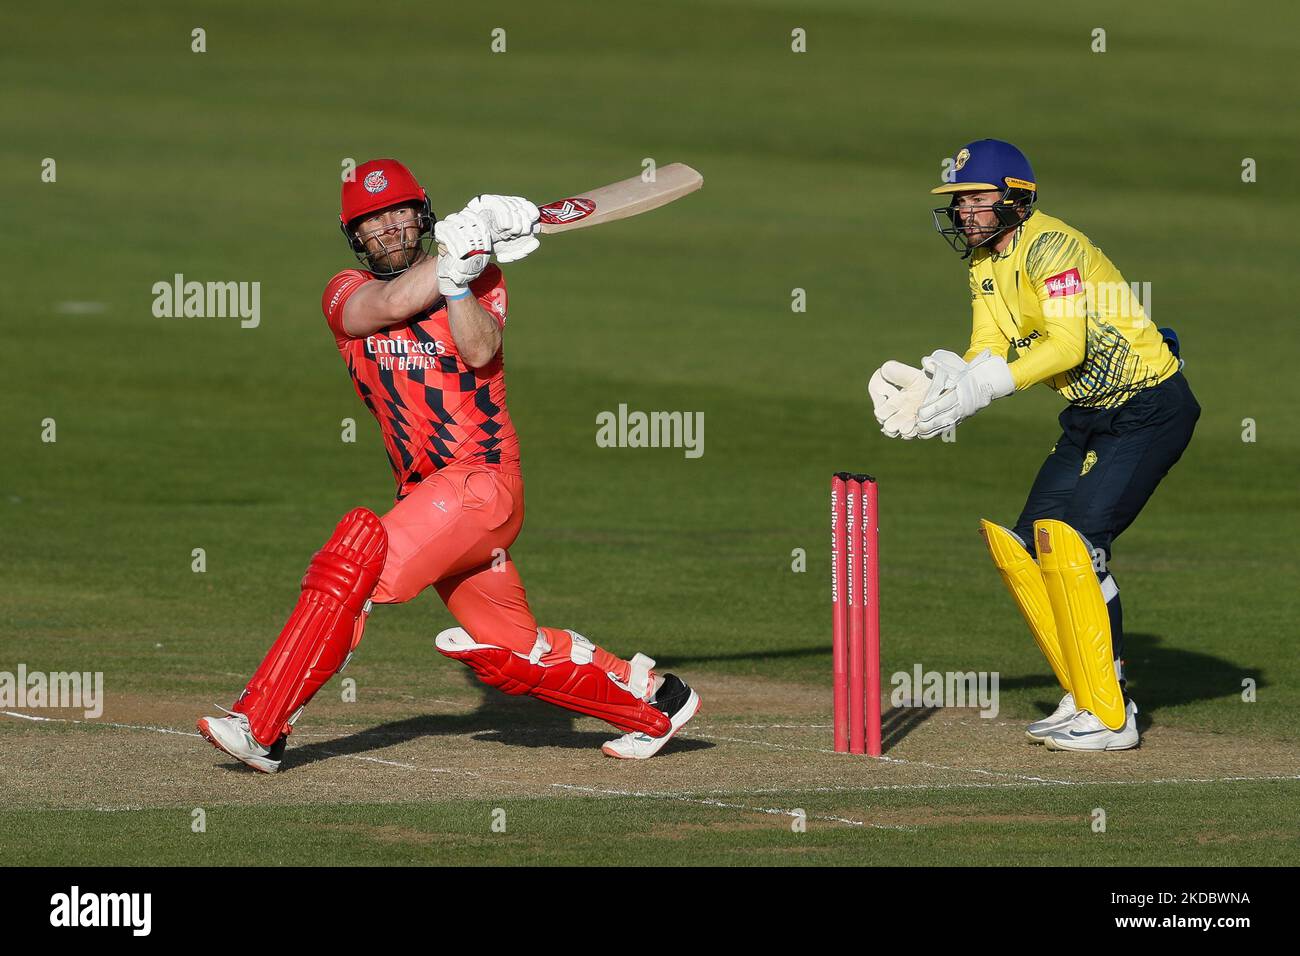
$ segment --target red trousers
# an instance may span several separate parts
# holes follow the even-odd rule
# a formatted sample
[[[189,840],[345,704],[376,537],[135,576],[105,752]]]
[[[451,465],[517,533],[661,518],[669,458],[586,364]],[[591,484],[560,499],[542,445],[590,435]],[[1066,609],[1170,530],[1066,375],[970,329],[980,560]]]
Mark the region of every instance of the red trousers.
[[[445,467],[422,482],[382,518],[388,537],[387,559],[372,601],[376,603],[405,603],[433,584],[457,622],[478,642],[499,646],[527,655],[535,645],[539,627],[529,607],[523,583],[508,550],[520,532],[524,516],[523,477],[470,464]],[[571,638],[563,628],[541,628],[551,648],[541,663],[570,659]],[[629,678],[629,663],[597,647],[594,663],[625,681]]]

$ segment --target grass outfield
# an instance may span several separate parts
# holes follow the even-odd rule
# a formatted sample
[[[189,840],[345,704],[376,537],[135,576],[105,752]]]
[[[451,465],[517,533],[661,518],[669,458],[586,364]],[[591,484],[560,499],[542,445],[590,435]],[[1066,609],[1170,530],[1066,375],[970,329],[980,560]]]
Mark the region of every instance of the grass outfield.
[[[1294,351],[1295,78],[1300,12],[1280,1],[1228,18],[1214,2],[1182,3],[1178,17],[1129,3],[999,7],[1002,41],[969,39],[989,23],[967,4],[676,2],[655,18],[590,4],[424,5],[359,27],[353,3],[94,4],[53,1],[40,17],[0,11],[3,140],[6,365],[0,387],[0,669],[104,671],[108,704],[91,726],[69,713],[0,708],[0,858],[7,862],[184,863],[614,863],[640,860],[743,863],[1297,863],[1300,659],[1294,652],[1298,433],[1285,410],[1300,402],[1284,356]],[[194,718],[233,698],[291,608],[306,560],[349,507],[388,508],[393,485],[376,428],[355,397],[318,309],[325,280],[353,261],[335,227],[341,160],[403,156],[445,214],[485,190],[548,198],[638,173],[643,158],[690,162],[706,175],[703,192],[638,220],[553,239],[510,268],[509,407],[522,439],[529,519],[513,551],[541,623],[575,628],[624,657],[645,650],[702,689],[707,710],[660,759],[630,767],[600,758],[601,725],[485,694],[430,643],[451,619],[434,594],[376,612],[347,675],[358,682],[354,704],[331,682],[300,724],[282,776],[254,779],[191,735]],[[880,361],[962,346],[969,329],[965,268],[931,230],[928,189],[957,145],[987,135],[1016,141],[1035,163],[1045,210],[1089,233],[1132,281],[1152,282],[1153,318],[1179,331],[1189,380],[1204,410],[1191,448],[1115,551],[1112,567],[1123,590],[1132,692],[1143,712],[1144,746],[1131,754],[1069,758],[1026,746],[1018,733],[1058,692],[974,532],[981,516],[1010,523],[1055,435],[1059,399],[1042,388],[985,411],[950,443],[888,442],[874,429],[864,384]],[[888,713],[886,762],[836,758],[830,746],[827,476],[848,467],[880,477],[883,671],[999,671],[1002,712]],[[596,447],[596,414],[620,406],[705,413],[705,454]],[[262,321],[154,318],[151,286],[178,273],[202,281],[260,281]],[[201,848],[188,827],[195,806],[209,814]],[[808,53],[789,52],[792,29],[807,29]],[[207,30],[207,53],[189,52],[194,27]],[[340,441],[340,420],[357,419],[357,442]],[[1107,53],[1090,52],[1093,28],[1107,29]],[[488,52],[495,27],[506,29],[507,53]],[[1258,162],[1258,183],[1241,183],[1243,158]],[[807,313],[791,313],[792,289],[807,290]],[[57,160],[57,183],[39,181],[44,158]],[[791,833],[793,809],[808,811],[807,833]],[[495,807],[507,811],[504,835],[487,826]],[[191,572],[192,549],[206,550],[207,572]],[[1108,812],[1105,835],[1089,827],[1096,807]],[[278,833],[270,856],[254,834]]]
[[[1191,786],[1173,798],[1158,784],[1115,789],[1091,786],[1073,790],[1067,805],[1045,812],[1031,788],[979,792],[915,793],[892,797],[882,819],[904,821],[861,828],[819,821],[843,813],[849,799],[794,793],[766,794],[768,801],[807,804],[808,829],[795,833],[786,819],[765,819],[759,811],[722,820],[717,809],[702,815],[700,805],[664,798],[651,806],[614,799],[575,799],[558,811],[554,800],[465,801],[429,800],[413,803],[315,804],[309,813],[290,814],[257,806],[213,809],[207,835],[194,836],[186,810],[151,809],[113,814],[83,810],[41,815],[0,813],[0,825],[39,823],[43,832],[42,846],[0,844],[12,865],[38,865],[54,859],[105,866],[136,858],[171,867],[218,862],[241,866],[260,865],[583,865],[595,861],[625,865],[824,865],[849,861],[927,865],[1124,866],[1148,855],[1152,839],[1163,841],[1162,864],[1202,865],[1210,852],[1218,865],[1261,866],[1293,863],[1300,848],[1297,833],[1281,829],[1271,811],[1279,799],[1278,783],[1254,783],[1236,787],[1237,808],[1225,808],[1214,785]],[[1107,803],[1125,821],[1100,835],[1078,821],[1097,802]]]

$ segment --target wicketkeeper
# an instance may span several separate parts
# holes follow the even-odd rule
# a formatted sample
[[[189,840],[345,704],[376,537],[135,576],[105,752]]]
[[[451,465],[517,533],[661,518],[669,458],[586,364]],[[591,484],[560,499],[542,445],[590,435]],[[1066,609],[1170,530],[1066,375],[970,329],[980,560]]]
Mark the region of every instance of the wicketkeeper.
[[[524,493],[518,440],[506,406],[502,341],[507,313],[506,281],[496,264],[520,260],[538,247],[539,209],[523,198],[484,194],[439,222],[424,190],[405,166],[390,158],[363,163],[342,187],[341,230],[363,268],[338,272],[325,288],[322,310],[358,396],[378,421],[397,484],[396,505],[381,517],[362,507],[347,514],[309,564],[296,607],[275,643],[226,717],[202,717],[197,728],[217,748],[264,773],[278,770],[288,736],[307,702],[352,657],[373,604],[405,603],[433,585],[460,625],[436,635],[438,651],[470,666],[484,683],[510,694],[528,694],[564,708],[606,720],[624,733],[601,748],[610,757],[645,759],[655,754],[699,710],[700,696],[676,676],[655,672],[655,661],[641,653],[623,661],[573,630],[537,626],[509,551],[524,522]]]
[[[1052,749],[1083,751],[1123,750],[1137,746],[1136,705],[1126,697],[1122,664],[1123,636],[1119,588],[1108,568],[1113,541],[1130,525],[1190,441],[1200,409],[1181,370],[1177,338],[1170,329],[1157,329],[1113,263],[1083,233],[1037,209],[1037,181],[1026,157],[1010,143],[987,139],[966,144],[952,159],[952,179],[931,191],[951,199],[933,212],[936,228],[968,262],[973,318],[970,345],[962,356],[941,349],[922,359],[920,369],[888,361],[872,377],[868,388],[885,436],[930,439],[950,429],[996,400],[1045,382],[1069,403],[1059,417],[1062,433],[1035,478],[1023,510],[1011,530],[982,519],[982,532],[994,561],[1065,693],[1054,713],[1028,726],[1027,737]]]

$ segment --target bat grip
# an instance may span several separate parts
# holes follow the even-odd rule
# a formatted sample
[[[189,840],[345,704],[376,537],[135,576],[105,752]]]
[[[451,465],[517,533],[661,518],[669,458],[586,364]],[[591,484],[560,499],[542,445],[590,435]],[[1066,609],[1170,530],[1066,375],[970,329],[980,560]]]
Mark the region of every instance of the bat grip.
[[[476,255],[491,255],[491,250],[479,249],[472,249],[460,258],[462,261]],[[439,255],[446,255],[448,251],[444,245],[438,243],[437,250]]]

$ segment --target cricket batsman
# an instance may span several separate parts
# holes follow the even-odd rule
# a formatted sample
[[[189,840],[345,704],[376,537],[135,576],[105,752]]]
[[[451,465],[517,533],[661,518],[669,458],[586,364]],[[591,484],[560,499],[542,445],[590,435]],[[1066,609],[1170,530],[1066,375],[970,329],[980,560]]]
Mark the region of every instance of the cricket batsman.
[[[885,436],[929,439],[952,428],[995,401],[1044,382],[1068,402],[1058,418],[1062,433],[1036,475],[1023,510],[1011,529],[982,519],[980,528],[994,562],[1064,692],[1056,711],[1027,728],[1028,739],[1054,750],[1109,751],[1137,747],[1136,706],[1126,695],[1122,664],[1123,636],[1119,586],[1108,568],[1113,542],[1133,521],[1190,441],[1201,410],[1182,372],[1176,334],[1153,324],[1112,261],[1083,233],[1037,209],[1038,184],[1026,156],[1010,143],[986,138],[963,146],[952,159],[952,179],[931,191],[950,200],[933,212],[936,229],[968,263],[973,316],[970,343],[963,356],[941,349],[922,359],[920,369],[890,360],[874,373],[868,389]]]
[[[572,630],[539,626],[532,614],[518,570],[507,552],[524,523],[524,492],[518,439],[507,408],[502,342],[507,315],[506,280],[496,264],[519,260],[538,248],[539,208],[520,197],[483,195],[439,222],[425,191],[406,167],[392,158],[363,163],[342,187],[340,226],[362,268],[338,272],[325,287],[321,309],[356,392],[379,424],[397,486],[395,506],[381,517],[361,506],[346,515],[308,565],[296,606],[283,630],[226,716],[200,718],[197,729],[218,749],[264,773],[278,770],[292,726],[315,693],[351,659],[373,605],[407,602],[432,585],[460,625],[436,635],[436,650],[469,666],[483,683],[512,695],[527,694],[566,709],[603,719],[623,733],[601,747],[612,758],[644,759],[654,755],[698,710],[701,698],[677,676],[655,672],[655,661],[642,653],[624,661]]]

